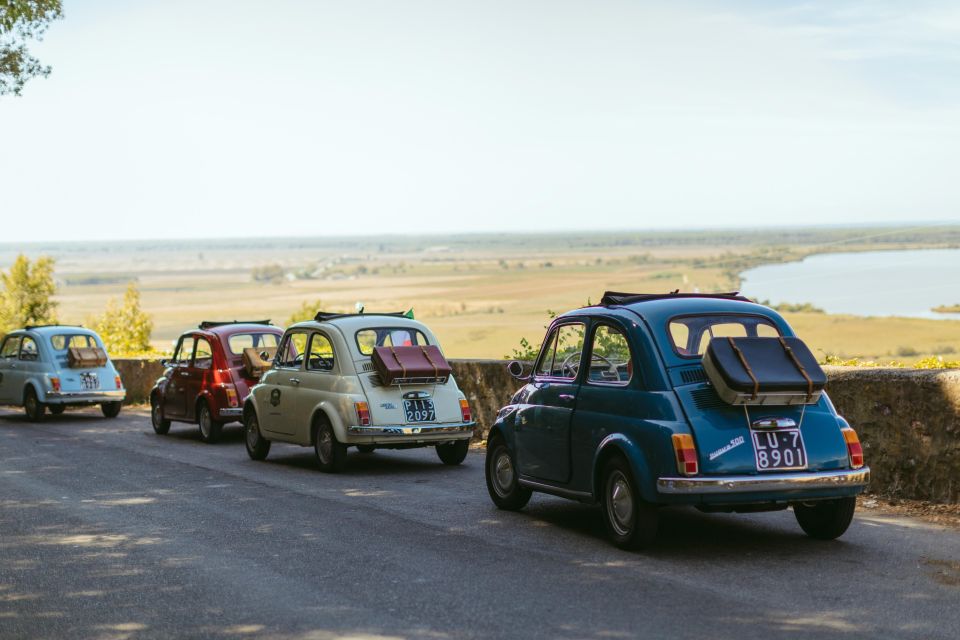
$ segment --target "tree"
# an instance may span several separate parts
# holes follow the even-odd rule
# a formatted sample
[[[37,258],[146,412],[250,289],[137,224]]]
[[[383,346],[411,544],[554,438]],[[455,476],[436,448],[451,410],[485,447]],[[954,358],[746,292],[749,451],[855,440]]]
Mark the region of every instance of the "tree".
[[[31,324],[57,324],[57,303],[52,298],[57,292],[53,274],[55,261],[47,256],[40,257],[33,263],[25,256],[21,254],[16,259],[8,273],[0,273],[0,334]]]
[[[300,322],[314,319],[318,311],[323,308],[322,302],[319,299],[312,302],[308,301],[304,301],[298,309],[291,315],[287,321],[287,326]]]
[[[38,59],[29,54],[26,43],[31,40],[40,40],[50,23],[62,17],[62,0],[0,0],[0,95],[8,94],[19,95],[25,83],[32,78],[40,76],[48,76],[51,70],[49,66],[42,65]]]
[[[115,299],[109,299],[104,314],[94,319],[91,324],[103,340],[107,350],[113,354],[137,355],[151,352],[150,339],[154,323],[151,316],[142,310],[140,293],[135,282],[129,282],[121,304]]]

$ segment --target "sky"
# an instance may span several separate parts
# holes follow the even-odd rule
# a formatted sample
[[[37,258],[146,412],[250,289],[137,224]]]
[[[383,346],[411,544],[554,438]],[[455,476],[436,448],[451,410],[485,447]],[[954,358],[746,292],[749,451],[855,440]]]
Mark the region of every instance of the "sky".
[[[960,221],[960,5],[953,1],[845,0],[799,1],[483,0],[220,1],[65,0],[65,15],[33,50],[54,72],[28,84],[20,98],[0,97],[0,242],[272,236],[308,236],[510,231],[557,231]]]

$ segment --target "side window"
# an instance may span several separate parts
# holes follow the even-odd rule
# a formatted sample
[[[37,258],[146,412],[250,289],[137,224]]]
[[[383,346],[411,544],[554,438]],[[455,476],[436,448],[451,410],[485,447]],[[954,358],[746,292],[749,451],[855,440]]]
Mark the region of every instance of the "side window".
[[[307,340],[308,336],[306,332],[294,332],[286,335],[278,352],[275,362],[275,366],[287,368],[299,368],[306,352]]]
[[[20,336],[10,336],[5,339],[2,346],[0,349],[0,358],[10,359],[17,358],[20,346]]]
[[[39,357],[37,345],[34,339],[28,336],[23,336],[20,352],[20,360],[31,361],[36,361]]]
[[[197,337],[194,359],[194,367],[202,369],[208,369],[212,368],[213,362],[213,356],[211,346],[205,338]]]
[[[325,334],[315,333],[310,336],[309,356],[307,360],[307,370],[331,371],[334,367],[334,354],[332,344]]]
[[[625,385],[631,380],[633,368],[629,346],[626,336],[622,331],[609,325],[599,325],[595,331],[592,344],[591,353],[590,369],[588,379],[592,383],[618,384]]]
[[[181,338],[173,359],[178,365],[188,365],[193,355],[194,341],[193,336],[185,336]]]
[[[582,353],[584,347],[585,325],[581,323],[571,323],[562,325],[556,328],[537,366],[537,376],[567,379],[573,379],[577,377]]]

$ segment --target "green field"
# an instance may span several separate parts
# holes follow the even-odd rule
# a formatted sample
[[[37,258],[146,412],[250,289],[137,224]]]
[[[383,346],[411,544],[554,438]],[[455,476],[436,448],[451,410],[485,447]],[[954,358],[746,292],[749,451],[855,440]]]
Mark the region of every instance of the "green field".
[[[369,310],[404,310],[410,307],[437,332],[449,356],[458,357],[501,358],[519,345],[521,336],[539,343],[550,310],[563,311],[597,300],[605,290],[644,291],[712,291],[737,289],[739,272],[760,264],[798,259],[815,252],[960,246],[960,226],[913,229],[792,229],[762,232],[734,231],[598,234],[440,236],[383,238],[233,240],[216,242],[112,243],[97,247],[74,245],[0,246],[0,265],[7,267],[20,249],[32,257],[44,254],[56,256],[61,321],[80,323],[103,310],[108,298],[120,296],[128,280],[139,282],[145,308],[155,319],[153,343],[165,351],[180,332],[205,319],[272,319],[281,325],[305,301],[322,300],[325,310],[350,311],[358,300]],[[960,353],[960,321],[904,318],[865,318],[801,312],[784,314],[817,353],[881,361],[912,361],[937,354],[955,361]],[[286,275],[273,282],[253,280],[253,271],[278,271]]]

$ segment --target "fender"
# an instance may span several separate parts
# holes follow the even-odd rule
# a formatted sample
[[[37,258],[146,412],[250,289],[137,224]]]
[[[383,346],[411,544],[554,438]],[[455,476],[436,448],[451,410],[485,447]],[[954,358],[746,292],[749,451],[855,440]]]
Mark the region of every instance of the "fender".
[[[251,411],[258,416],[258,412],[254,395],[251,391],[244,403],[243,408],[243,416],[244,418],[243,423],[246,424],[246,418]]]
[[[341,417],[334,404],[326,400],[322,400],[318,405],[316,405],[311,413],[310,428],[306,435],[307,442],[299,442],[306,446],[312,445],[312,428],[314,421],[318,415],[322,413],[329,420],[336,438],[340,443],[348,443],[348,438],[346,428]]]
[[[599,477],[602,470],[601,465],[609,454],[617,451],[628,461],[639,489],[644,500],[651,503],[657,503],[658,497],[655,486],[655,479],[644,451],[633,441],[621,433],[614,433],[609,435],[600,443],[594,456],[591,491],[595,498],[599,499]]]
[[[46,395],[47,391],[46,385],[35,377],[30,377],[25,381],[18,404],[22,404],[28,387],[33,387],[37,395],[38,399],[41,403],[46,403],[47,399]]]

